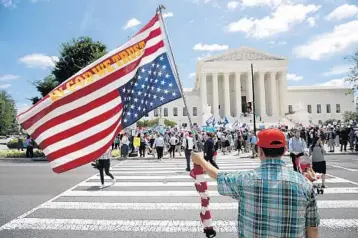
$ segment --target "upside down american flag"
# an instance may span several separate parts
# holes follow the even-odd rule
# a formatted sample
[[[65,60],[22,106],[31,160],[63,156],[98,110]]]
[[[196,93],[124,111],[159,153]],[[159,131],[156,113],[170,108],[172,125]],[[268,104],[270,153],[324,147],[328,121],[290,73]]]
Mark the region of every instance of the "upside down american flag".
[[[35,141],[44,152],[54,172],[62,173],[93,161],[103,154],[110,146],[115,138],[121,130],[133,124],[149,112],[162,105],[181,97],[181,93],[169,59],[167,53],[165,40],[160,15],[156,14],[138,33],[122,46],[110,52],[83,69],[57,87],[35,105],[17,117],[19,123],[24,129]]]

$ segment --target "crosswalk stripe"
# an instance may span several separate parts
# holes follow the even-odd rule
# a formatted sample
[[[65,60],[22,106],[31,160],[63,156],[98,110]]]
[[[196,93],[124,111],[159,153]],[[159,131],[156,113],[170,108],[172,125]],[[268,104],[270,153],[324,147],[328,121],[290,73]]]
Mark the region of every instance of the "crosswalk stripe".
[[[70,191],[66,192],[61,196],[76,197],[197,197],[198,195],[197,191],[191,190],[193,191]],[[329,188],[325,189],[325,194],[358,194],[358,187],[354,188],[349,188],[339,187],[337,188]],[[211,197],[214,196],[220,196],[217,191],[208,191],[208,193]]]
[[[112,186],[117,187],[187,187],[194,186],[193,182],[187,182],[182,181],[178,182],[165,182],[167,183],[159,182],[118,182],[114,185]],[[349,183],[349,180],[342,179],[330,178],[331,179],[326,179],[326,183],[328,184],[335,183]],[[87,187],[99,186],[100,185],[99,181],[97,182],[83,182],[78,185],[78,186]],[[218,182],[214,181],[209,181],[207,186],[216,186]]]
[[[16,219],[0,227],[0,231],[5,230],[21,230],[25,229],[38,230],[63,230],[67,231],[71,230],[76,231],[108,231],[131,232],[191,232],[202,232],[202,226],[200,221],[176,220],[102,220],[80,219],[62,219],[40,218],[23,218],[21,219]],[[358,219],[322,219],[320,227],[325,227],[335,229],[358,228]],[[234,221],[217,220],[213,222],[216,232],[225,232],[232,233],[237,232],[236,222]]]
[[[49,209],[70,209],[93,210],[200,210],[202,206],[198,203],[117,203],[77,202],[51,202],[41,206],[40,208]],[[319,209],[334,209],[342,208],[340,209],[351,208],[358,208],[358,200],[321,200],[317,202]],[[215,210],[235,210],[239,207],[237,202],[235,203],[210,203],[210,209]]]
[[[136,171],[140,170],[147,171],[155,171],[160,169],[161,170],[171,170],[184,169],[187,167],[185,166],[181,167],[157,167],[159,168],[153,167],[147,167],[149,168],[144,167],[128,168],[130,167],[117,168],[111,170],[115,171]],[[258,165],[253,165],[243,166],[233,165],[231,166],[223,166],[225,167],[220,166],[220,169],[224,169],[222,170],[229,169],[254,169],[258,167]]]
[[[186,175],[168,175],[144,176],[116,176],[116,179],[119,180],[157,180],[176,179],[193,179],[189,176],[188,172]],[[94,175],[96,176],[93,176],[89,179],[98,179],[101,177],[98,175]],[[207,178],[209,178],[208,174],[204,176]],[[248,171],[246,170],[239,170],[242,171]],[[231,170],[234,171],[239,171],[237,170]],[[229,171],[228,169],[227,171]],[[105,178],[107,178],[106,176]]]

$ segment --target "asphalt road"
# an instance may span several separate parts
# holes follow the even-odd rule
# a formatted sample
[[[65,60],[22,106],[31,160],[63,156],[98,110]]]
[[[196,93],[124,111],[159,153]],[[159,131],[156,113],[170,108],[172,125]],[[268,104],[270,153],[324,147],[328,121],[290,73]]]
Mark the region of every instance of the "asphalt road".
[[[99,178],[93,168],[86,166],[71,172],[60,175],[53,173],[47,164],[42,162],[20,163],[0,162],[0,237],[189,237],[204,237],[199,220],[199,198],[193,187],[193,182],[184,170],[185,158],[181,158],[174,160],[159,162],[155,160],[115,162],[112,171],[118,180],[115,186],[98,191]],[[358,237],[358,155],[330,155],[326,157],[328,165],[327,172],[330,176],[327,180],[327,188],[324,195],[318,195],[318,203],[320,210],[321,218],[320,237]],[[210,184],[212,213],[218,230],[218,237],[236,237],[235,226],[237,215],[235,200],[217,195],[214,181]],[[218,162],[221,168],[231,170],[250,170],[259,164],[258,160],[228,156],[220,156]],[[107,184],[111,183],[108,177]],[[290,159],[286,158],[288,164]]]

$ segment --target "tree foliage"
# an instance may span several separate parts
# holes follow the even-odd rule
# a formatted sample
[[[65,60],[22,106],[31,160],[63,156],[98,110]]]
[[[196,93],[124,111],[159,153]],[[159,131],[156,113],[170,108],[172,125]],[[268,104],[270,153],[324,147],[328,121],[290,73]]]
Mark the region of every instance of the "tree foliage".
[[[107,53],[107,47],[102,43],[98,41],[94,41],[89,37],[80,37],[67,42],[62,44],[60,51],[59,61],[55,63],[55,66],[51,74],[45,77],[44,79],[35,81],[34,84],[43,98],[45,96],[61,83],[65,81],[80,70],[93,62],[103,56]],[[41,99],[37,97],[30,98],[34,105]]]
[[[0,90],[0,135],[6,135],[19,132],[18,131],[16,117],[17,112],[14,100],[12,98],[6,91],[2,90],[1,92]]]
[[[350,72],[348,76],[345,80],[352,83],[353,85],[352,90],[353,91],[349,93],[351,93],[357,90],[358,88],[358,49],[357,49],[352,56],[347,57],[346,59],[350,62],[351,62],[352,66],[350,69]]]
[[[159,118],[155,118],[157,119],[149,120],[138,121],[137,124],[138,127],[153,127],[158,126],[159,122]],[[165,119],[164,122],[165,126],[170,127],[172,127],[176,126],[177,123],[174,121],[169,120]]]
[[[343,115],[344,122],[350,122],[348,121],[353,120],[358,121],[358,112],[346,111],[345,111]]]

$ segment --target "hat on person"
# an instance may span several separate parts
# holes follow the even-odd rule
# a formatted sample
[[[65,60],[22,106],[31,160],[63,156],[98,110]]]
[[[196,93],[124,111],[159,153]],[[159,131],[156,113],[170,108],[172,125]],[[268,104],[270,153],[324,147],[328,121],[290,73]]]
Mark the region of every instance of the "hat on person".
[[[278,129],[268,129],[264,130],[261,130],[258,134],[258,136],[257,145],[261,147],[262,148],[281,148],[286,147],[286,140],[284,134]]]

